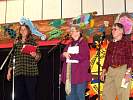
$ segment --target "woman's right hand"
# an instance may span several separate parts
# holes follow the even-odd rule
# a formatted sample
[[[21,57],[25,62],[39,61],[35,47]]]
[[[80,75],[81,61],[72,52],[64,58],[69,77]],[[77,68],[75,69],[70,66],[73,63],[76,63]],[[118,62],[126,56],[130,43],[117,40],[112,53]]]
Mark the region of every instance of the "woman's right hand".
[[[7,80],[10,81],[11,79],[12,73],[11,75],[12,69],[13,68],[9,68],[8,71],[7,76]]]
[[[103,81],[105,80],[105,77],[106,69],[103,69],[102,74],[101,72],[100,80]]]
[[[63,55],[66,59],[70,59],[71,57],[69,53],[67,52],[63,52]]]

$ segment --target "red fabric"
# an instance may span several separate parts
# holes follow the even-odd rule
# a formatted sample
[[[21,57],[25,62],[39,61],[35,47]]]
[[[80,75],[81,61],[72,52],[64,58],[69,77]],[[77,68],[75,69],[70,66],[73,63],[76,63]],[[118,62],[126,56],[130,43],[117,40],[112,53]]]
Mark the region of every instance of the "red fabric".
[[[44,41],[40,41],[38,42],[39,46],[46,46],[51,45],[55,45],[61,41],[56,39],[54,40]]]
[[[61,41],[56,39],[55,40],[45,41],[40,41],[38,42],[39,46],[46,46],[51,45],[55,45]],[[0,48],[11,48],[13,46],[13,42],[8,42],[10,43],[0,43]]]
[[[10,48],[14,45],[13,44],[12,42],[8,43],[2,43],[0,44],[0,48]]]
[[[66,44],[70,43],[71,40],[63,40],[63,41],[56,39],[52,40],[44,41],[38,41],[39,46],[43,46],[56,45],[61,42],[61,44]],[[13,42],[8,42],[10,43],[0,43],[0,48],[11,48],[13,46]]]

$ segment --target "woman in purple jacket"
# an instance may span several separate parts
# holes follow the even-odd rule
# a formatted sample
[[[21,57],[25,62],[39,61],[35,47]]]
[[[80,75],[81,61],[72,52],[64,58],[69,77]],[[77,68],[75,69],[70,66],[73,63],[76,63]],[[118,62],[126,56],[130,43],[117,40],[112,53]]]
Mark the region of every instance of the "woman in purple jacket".
[[[65,85],[65,89],[66,89],[67,71],[67,67],[68,63],[71,63],[71,68],[70,66],[71,72],[70,74],[69,72],[71,78],[70,83],[71,83],[70,88],[71,86],[70,91],[69,95],[66,91],[66,100],[85,100],[85,91],[87,84],[88,81],[91,81],[91,77],[92,79],[90,72],[87,71],[90,69],[90,51],[88,45],[88,43],[83,39],[82,35],[83,35],[80,31],[80,27],[77,25],[73,25],[72,27],[71,25],[71,30],[70,34],[72,38],[72,42],[65,47],[63,53],[61,55],[61,60],[64,61],[63,64],[63,66],[61,78],[62,81]],[[72,49],[74,50],[67,50],[70,49],[72,47],[76,47],[76,50]],[[75,62],[70,62],[73,60]]]

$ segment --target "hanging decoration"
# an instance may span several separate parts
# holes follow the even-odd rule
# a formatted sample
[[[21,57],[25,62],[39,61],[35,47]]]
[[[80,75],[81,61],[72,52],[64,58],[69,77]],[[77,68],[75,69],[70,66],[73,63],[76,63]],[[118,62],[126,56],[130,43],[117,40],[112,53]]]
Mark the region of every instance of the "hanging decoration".
[[[89,30],[88,28],[87,35],[91,35],[94,31],[94,29],[90,28]]]
[[[72,20],[71,24],[75,24],[79,25],[81,29],[85,29],[88,23],[89,25],[90,23],[90,27],[91,29],[94,25],[94,20],[91,14],[82,14],[82,15],[72,19]]]
[[[77,20],[77,24],[80,24],[81,22],[81,16],[79,16],[75,19]]]
[[[92,15],[88,14],[87,14],[84,19],[84,23],[87,25],[90,21],[92,19]]]
[[[5,32],[3,33],[6,33],[6,31],[9,35],[11,39],[15,39],[16,37],[16,31],[14,29],[6,28],[5,27]]]
[[[50,25],[57,28],[64,24],[65,22],[65,20],[61,19],[58,19],[54,20],[48,24]]]
[[[133,23],[132,19],[130,18],[132,17],[131,14],[126,15],[125,13],[120,13],[122,14],[118,14],[118,16],[117,16],[115,21],[113,22],[116,23],[121,23],[124,27],[125,34],[131,34]]]
[[[46,40],[46,35],[41,33],[42,32],[39,32],[35,26],[33,24],[31,20],[23,16],[23,18],[22,16],[19,23],[22,25],[24,24],[28,25],[32,33],[33,34],[41,38],[41,40]]]
[[[126,16],[124,16],[120,18],[119,21],[122,25],[123,23],[125,34],[130,34],[132,30],[133,22],[131,19]]]
[[[94,19],[91,19],[90,22],[90,28],[93,28],[94,26]]]
[[[13,26],[13,23],[12,24],[5,24],[5,25],[2,25],[0,26],[0,30],[3,31],[3,34],[4,36],[7,36],[7,34],[8,34],[11,39],[15,39],[16,38],[16,31],[12,27]],[[6,33],[8,33],[6,34]]]
[[[63,35],[63,31],[59,30],[61,29],[55,28],[53,30],[47,33],[45,33],[49,35],[48,40],[55,39],[55,38],[59,38],[62,33]]]

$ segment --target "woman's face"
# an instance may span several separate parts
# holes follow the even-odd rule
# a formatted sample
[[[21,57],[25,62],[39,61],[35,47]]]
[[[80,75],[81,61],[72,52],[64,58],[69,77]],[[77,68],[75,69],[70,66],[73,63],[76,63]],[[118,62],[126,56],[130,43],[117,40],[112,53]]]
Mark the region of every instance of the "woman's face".
[[[123,34],[123,30],[117,26],[113,26],[112,31],[113,38],[116,38],[122,35]]]
[[[22,34],[22,37],[26,37],[28,35],[28,31],[26,27],[25,26],[21,26],[20,30],[20,34]]]
[[[78,37],[79,39],[80,35],[80,32],[78,30],[77,31],[75,27],[71,27],[71,29],[70,33],[72,38],[74,39]]]

